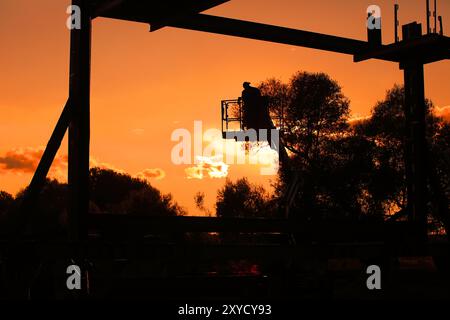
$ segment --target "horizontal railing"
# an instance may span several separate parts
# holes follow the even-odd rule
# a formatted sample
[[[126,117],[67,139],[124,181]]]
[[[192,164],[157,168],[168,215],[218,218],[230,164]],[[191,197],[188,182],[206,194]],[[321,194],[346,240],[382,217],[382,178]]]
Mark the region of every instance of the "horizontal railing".
[[[292,219],[243,218],[194,217],[190,216],[158,217],[144,216],[101,214],[89,214],[89,229],[99,232],[130,232],[136,235],[140,234],[190,232],[223,232],[246,233],[275,233],[296,234],[297,238],[314,239],[320,239],[332,241],[365,241],[392,240],[412,237],[415,232],[415,226],[405,222],[356,222],[336,221],[307,223]]]

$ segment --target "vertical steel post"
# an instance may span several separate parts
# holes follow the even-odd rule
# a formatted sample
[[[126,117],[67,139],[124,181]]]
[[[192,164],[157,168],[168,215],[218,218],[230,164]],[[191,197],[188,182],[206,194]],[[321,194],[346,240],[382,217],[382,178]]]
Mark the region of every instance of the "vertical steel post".
[[[71,30],[70,43],[70,69],[69,94],[71,113],[71,120],[69,126],[69,156],[68,175],[69,197],[68,220],[68,233],[69,241],[73,247],[72,257],[82,270],[81,297],[85,296],[89,292],[86,268],[86,243],[88,239],[88,226],[87,222],[89,206],[89,158],[90,136],[90,78],[91,46],[91,21],[89,0],[72,0],[72,5],[80,7],[81,19],[81,28]]]
[[[407,151],[406,155],[407,161],[406,168],[408,195],[408,209],[410,216],[410,220],[417,229],[419,241],[425,241],[427,236],[427,171],[426,156],[427,152],[426,143],[426,127],[425,122],[426,110],[424,88],[424,70],[423,63],[417,59],[412,59],[401,62],[404,70],[405,94],[405,107],[407,138],[406,142],[407,146]]]
[[[70,77],[69,92],[71,104],[71,119],[69,127],[69,160],[68,173],[69,195],[69,239],[75,242],[87,240],[87,219],[89,199],[88,189],[89,183],[89,154],[90,132],[90,66],[91,44],[91,21],[88,4],[88,0],[73,0],[72,4],[80,7],[81,11],[81,29],[71,29],[70,66]]]

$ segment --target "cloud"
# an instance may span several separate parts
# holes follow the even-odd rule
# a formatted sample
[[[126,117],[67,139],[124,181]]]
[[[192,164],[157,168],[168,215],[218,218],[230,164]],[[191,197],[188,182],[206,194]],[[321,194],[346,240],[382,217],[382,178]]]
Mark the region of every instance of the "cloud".
[[[30,147],[24,148],[15,148],[6,152],[4,155],[0,155],[0,173],[5,173],[22,174],[33,173],[36,169],[44,151],[43,147],[34,148]],[[48,177],[64,181],[66,180],[68,164],[68,156],[57,154],[53,162]]]
[[[443,107],[435,107],[434,112],[436,116],[441,117],[445,120],[445,121],[450,122],[450,106],[445,106]]]
[[[4,174],[8,173],[21,175],[22,174],[33,174],[37,167],[44,151],[44,147],[34,148],[30,147],[24,148],[17,148],[7,151],[2,155],[0,153],[0,174]],[[57,154],[53,162],[49,172],[48,177],[63,182],[67,182],[68,160],[68,154]],[[166,175],[163,169],[155,168],[157,169],[145,169],[134,176],[148,181],[151,179],[162,180]],[[120,169],[109,163],[99,161],[95,158],[91,157],[89,162],[90,168],[97,167],[103,169],[107,169],[122,173],[126,173],[126,171]]]
[[[159,180],[163,179],[166,175],[165,171],[159,168],[154,168],[152,169],[146,169],[141,172],[140,172],[135,176],[137,177],[144,180],[148,180],[147,181],[151,179]]]
[[[26,172],[33,172],[35,169],[41,157],[43,152],[43,148],[36,149],[30,148],[17,148],[6,152],[3,156],[0,156],[0,171],[6,171],[19,173]]]
[[[201,157],[197,157],[199,163],[195,166],[184,169],[188,179],[203,179],[204,177],[215,178],[225,178],[228,174],[228,170],[229,166],[222,161],[217,158],[213,157]]]

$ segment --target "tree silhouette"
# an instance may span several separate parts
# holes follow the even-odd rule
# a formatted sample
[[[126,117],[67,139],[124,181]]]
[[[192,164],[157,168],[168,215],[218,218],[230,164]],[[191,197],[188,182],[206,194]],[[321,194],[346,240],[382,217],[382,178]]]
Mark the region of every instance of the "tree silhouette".
[[[432,136],[431,141],[430,156],[428,161],[431,167],[430,174],[431,193],[433,202],[432,209],[437,220],[442,223],[448,238],[450,234],[450,210],[449,206],[450,202],[450,123],[441,120],[437,125],[438,129],[437,132]],[[438,225],[437,232],[441,231]]]
[[[294,154],[300,156],[310,167],[323,152],[323,144],[332,139],[338,134],[348,128],[347,121],[349,114],[349,101],[342,93],[338,84],[327,75],[322,73],[315,73],[299,72],[292,77],[288,89],[289,98],[285,114],[285,123],[284,142],[287,148]]]
[[[377,104],[372,111],[372,117],[355,126],[355,131],[375,143],[374,161],[377,165],[371,177],[371,192],[374,202],[382,207],[386,214],[394,214],[394,218],[401,219],[405,217],[406,211],[405,145],[406,132],[404,107],[404,89],[400,86],[394,86],[394,88],[388,91],[385,99]],[[449,137],[449,125],[441,118],[436,117],[433,113],[434,107],[432,101],[426,100],[426,135],[429,149],[428,160],[430,182],[434,182],[431,177],[436,176],[435,183],[430,184],[430,194],[429,213],[443,221],[447,221],[450,217],[441,216],[440,211],[448,211],[449,197],[448,187],[450,164],[448,160],[450,156]],[[446,222],[446,229],[449,230],[449,222]],[[442,194],[437,195],[441,189],[443,190]]]
[[[293,171],[297,171],[302,180],[301,189],[291,211],[299,218],[310,219],[320,217],[322,213],[329,212],[330,197],[339,198],[338,194],[346,192],[340,192],[336,189],[332,192],[324,192],[323,188],[332,183],[329,173],[336,163],[336,147],[335,142],[344,136],[348,129],[349,101],[342,93],[339,85],[327,75],[322,73],[297,72],[287,85],[273,79],[263,82],[260,86],[262,93],[269,97],[269,105],[272,113],[283,112],[284,129],[281,138],[284,145],[291,154],[291,168],[282,165],[277,189],[280,199],[286,191]]]
[[[281,137],[284,144],[290,152],[291,167],[282,166],[279,175],[279,180],[276,186],[278,198],[282,200],[294,168],[299,174],[302,181],[292,212],[299,218],[308,220],[321,219],[363,219],[372,218],[380,220],[390,217],[402,218],[406,216],[405,141],[404,91],[402,86],[396,86],[387,92],[385,99],[377,103],[371,113],[371,117],[366,120],[355,123],[349,121],[349,101],[342,93],[338,84],[327,75],[302,72],[298,72],[287,85],[276,79],[269,79],[260,85],[261,92],[268,97],[271,115],[284,114],[284,130]],[[448,212],[450,159],[450,125],[433,115],[433,103],[427,99],[427,139],[430,146],[430,170],[435,168],[436,183],[442,192],[433,191],[431,195],[437,200],[439,210],[430,202],[430,211]],[[445,221],[446,226],[450,225],[450,217],[446,218],[441,215],[440,219]]]
[[[262,186],[255,185],[250,183],[246,177],[233,182],[227,179],[225,185],[218,191],[216,205],[216,215],[223,218],[236,217],[243,217],[247,218],[254,217],[271,217],[274,213],[273,202],[271,198]]]
[[[197,209],[198,209],[202,212],[206,214],[204,215],[210,216],[212,215],[211,210],[208,209],[205,205],[205,197],[206,197],[205,193],[201,192],[197,192],[195,196],[194,197],[194,201]]]
[[[119,173],[113,170],[97,168],[92,168],[90,171],[90,183],[89,188],[90,198],[98,207],[100,211],[109,212],[114,211],[117,206],[128,197],[130,193],[137,190],[141,190],[147,187],[147,183],[145,181],[135,178],[133,178],[127,174],[123,173]]]
[[[275,120],[275,124],[277,127],[281,126],[280,120],[283,118],[284,112],[287,108],[289,103],[289,85],[284,83],[277,79],[271,78],[261,83],[259,86],[260,91],[263,96],[267,97],[268,107],[270,114],[271,118]]]
[[[67,184],[60,183],[56,180],[47,179],[33,207],[33,211],[26,214],[30,217],[27,223],[25,232],[31,234],[44,237],[51,236],[61,236],[65,231],[65,227],[67,223]],[[13,210],[11,210],[10,215],[16,215],[20,213],[17,210],[21,201],[22,201],[26,191],[26,188],[19,192],[16,197]]]
[[[101,213],[158,216],[173,216],[185,214],[185,210],[175,202],[170,194],[163,194],[144,180],[134,178],[127,174],[99,168],[91,168],[90,173],[90,213]],[[34,207],[27,228],[27,232],[37,235],[63,235],[67,224],[67,194],[68,188],[67,184],[47,179]],[[13,216],[18,213],[17,209],[24,195],[26,189],[18,193],[15,199],[5,192],[0,192],[0,221],[4,227]]]
[[[4,230],[2,230],[6,223],[7,216],[7,212],[9,211],[12,206],[14,202],[14,197],[10,194],[4,191],[0,191],[0,234],[4,232]]]
[[[115,208],[113,208],[112,213],[125,213],[131,215],[137,215],[142,216],[146,215],[151,216],[170,216],[185,215],[184,209],[174,202],[171,194],[161,194],[159,190],[158,190],[148,185],[141,189],[131,191],[123,201]]]
[[[90,169],[90,196],[93,203],[98,208],[98,212],[112,213],[117,214],[150,215],[154,216],[169,215],[184,215],[185,211],[175,202],[170,194],[164,195],[158,190],[145,181],[137,178],[134,178],[127,174],[123,173],[119,173],[112,170],[96,168]]]
[[[373,206],[381,207],[387,215],[395,214],[395,218],[404,218],[406,213],[406,190],[405,163],[405,138],[406,134],[404,104],[404,89],[400,86],[396,86],[388,91],[384,100],[376,104],[372,111],[372,115],[370,119],[363,121],[355,126],[355,132],[373,142],[374,148],[373,160],[375,164],[374,170],[370,177],[370,193]],[[430,170],[437,170],[438,183],[443,190],[447,190],[445,199],[438,200],[447,202],[443,205],[448,207],[449,194],[448,189],[448,178],[450,150],[447,140],[449,136],[448,129],[449,125],[433,114],[434,107],[431,101],[426,100],[426,135],[430,151],[428,165]],[[437,210],[430,201],[429,207],[430,212],[437,216]],[[431,194],[436,191],[430,188]]]
[[[12,204],[14,200],[14,197],[10,194],[4,191],[0,191],[0,217],[4,214],[5,214]]]

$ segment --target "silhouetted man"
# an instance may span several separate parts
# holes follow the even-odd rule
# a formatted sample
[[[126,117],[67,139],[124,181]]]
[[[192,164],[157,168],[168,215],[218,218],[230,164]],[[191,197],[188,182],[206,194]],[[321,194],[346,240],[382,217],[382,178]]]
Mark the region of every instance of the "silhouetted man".
[[[250,86],[250,82],[244,82],[243,84],[244,90],[242,91],[243,109],[243,123],[244,129],[251,129],[249,128],[258,129],[259,127],[259,116],[262,109],[262,99],[260,90],[254,87]]]

